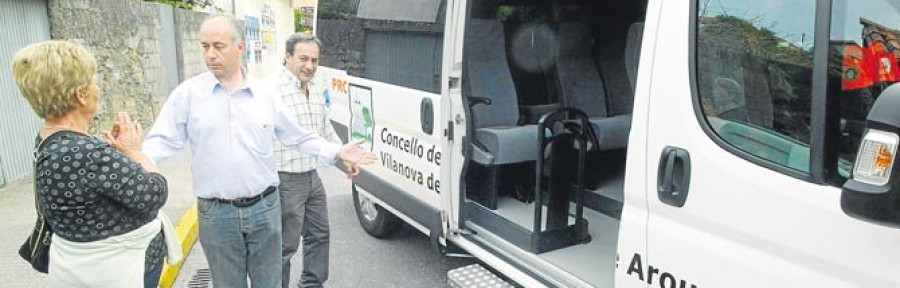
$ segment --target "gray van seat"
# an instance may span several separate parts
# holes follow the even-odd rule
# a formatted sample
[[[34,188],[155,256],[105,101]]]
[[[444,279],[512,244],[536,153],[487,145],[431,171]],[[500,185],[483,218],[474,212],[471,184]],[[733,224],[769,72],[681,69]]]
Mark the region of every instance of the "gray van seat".
[[[630,130],[631,120],[631,114],[625,114],[611,117],[591,117],[590,120],[597,135],[596,134],[599,144],[598,149],[601,151],[605,151],[623,148],[627,147],[627,143]]]
[[[471,19],[469,25],[466,37],[474,41],[466,41],[467,57],[465,63],[468,75],[468,88],[471,96],[490,98],[493,103],[475,105],[472,110],[476,127],[475,138],[483,147],[474,146],[473,160],[483,165],[496,165],[535,161],[537,157],[537,125],[518,126],[519,111],[516,91],[507,61],[503,24],[498,20]]]
[[[557,68],[561,98],[565,106],[580,109],[588,115],[599,140],[599,150],[603,151],[626,147],[630,128],[631,118],[630,114],[615,115],[608,108],[606,90],[599,71],[594,61],[591,51],[593,46],[590,28],[586,24],[578,22],[564,22],[559,25],[559,52],[557,62]]]
[[[486,158],[479,161],[477,156],[475,160],[482,164],[496,164],[494,165],[517,163],[536,160],[538,151],[537,146],[538,141],[536,125],[527,125],[525,126],[500,126],[480,128],[476,130],[476,137],[484,146],[490,152],[491,158]],[[492,162],[483,161],[492,158]]]

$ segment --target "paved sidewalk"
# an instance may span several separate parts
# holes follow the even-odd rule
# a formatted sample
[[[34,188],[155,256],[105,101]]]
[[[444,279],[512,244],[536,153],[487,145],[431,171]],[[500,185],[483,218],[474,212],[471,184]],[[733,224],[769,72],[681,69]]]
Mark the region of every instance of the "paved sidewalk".
[[[36,215],[34,208],[34,194],[32,176],[30,175],[23,179],[12,182],[0,189],[0,259],[3,263],[0,267],[0,287],[50,287],[46,275],[35,271],[19,257],[17,251],[33,227]],[[189,165],[190,151],[186,150],[179,155],[161,162],[159,168],[168,181],[169,191],[168,201],[162,210],[176,223],[184,212],[188,208],[196,201],[192,189],[192,176]]]

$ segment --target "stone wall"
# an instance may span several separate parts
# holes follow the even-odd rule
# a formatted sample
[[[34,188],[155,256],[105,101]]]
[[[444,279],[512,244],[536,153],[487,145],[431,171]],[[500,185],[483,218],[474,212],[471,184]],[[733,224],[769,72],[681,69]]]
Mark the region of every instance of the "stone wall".
[[[49,0],[49,12],[52,38],[77,42],[86,46],[98,60],[98,72],[101,83],[102,96],[99,110],[88,130],[93,134],[109,129],[114,120],[114,112],[127,111],[148,130],[170,91],[172,82],[167,80],[177,78],[179,82],[205,70],[196,34],[200,22],[206,17],[205,13],[172,8],[171,6],[138,0]],[[174,17],[174,35],[163,32],[164,21],[172,21]],[[169,65],[177,65],[178,75],[170,75],[174,69],[165,69],[164,61],[176,61],[176,63],[165,62]],[[176,45],[175,55],[163,52],[172,42]],[[163,17],[164,12],[170,16]]]
[[[352,19],[344,20],[322,19],[318,20],[316,34],[323,44],[323,48],[320,54],[320,64],[324,66],[345,70],[351,75],[358,76],[362,76],[365,66],[365,33],[362,24],[363,20],[354,18]]]
[[[174,17],[175,23],[176,48],[179,74],[179,82],[183,81],[199,74],[207,71],[203,59],[198,32],[202,21],[210,14],[180,9],[176,9]]]
[[[160,62],[160,36],[157,32],[160,28],[160,5],[141,1],[89,0],[51,0],[49,6],[52,39],[63,39],[81,43],[94,53],[99,65],[98,71],[103,95],[100,108],[90,129],[92,133],[110,128],[113,119],[112,113],[123,110],[129,111],[133,117],[146,126],[152,123],[156,110],[160,105],[157,99],[165,99],[162,95],[164,87],[162,66]]]

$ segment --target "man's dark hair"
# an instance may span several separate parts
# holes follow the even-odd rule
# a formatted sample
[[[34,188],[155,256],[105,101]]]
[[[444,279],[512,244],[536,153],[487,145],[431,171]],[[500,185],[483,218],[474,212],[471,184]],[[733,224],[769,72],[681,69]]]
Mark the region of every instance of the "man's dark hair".
[[[297,33],[290,36],[286,41],[286,50],[285,50],[288,54],[293,55],[295,47],[297,43],[315,43],[321,52],[322,48],[322,44],[320,40],[316,36],[308,34]]]

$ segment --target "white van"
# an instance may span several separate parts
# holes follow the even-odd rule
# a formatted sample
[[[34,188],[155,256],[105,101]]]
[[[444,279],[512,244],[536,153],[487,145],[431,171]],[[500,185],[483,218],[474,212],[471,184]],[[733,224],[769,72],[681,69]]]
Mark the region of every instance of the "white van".
[[[900,287],[900,182],[894,166],[900,120],[900,76],[900,3],[896,0],[699,0],[667,1],[431,0],[404,8],[378,9],[375,1],[362,0],[359,5],[353,38],[319,34],[325,41],[323,66],[336,130],[346,137],[369,140],[364,146],[380,156],[378,163],[364,167],[353,192],[360,223],[371,236],[386,237],[403,222],[418,228],[446,249],[460,248],[510,280],[526,287]],[[340,55],[338,38],[362,44],[363,50]]]

